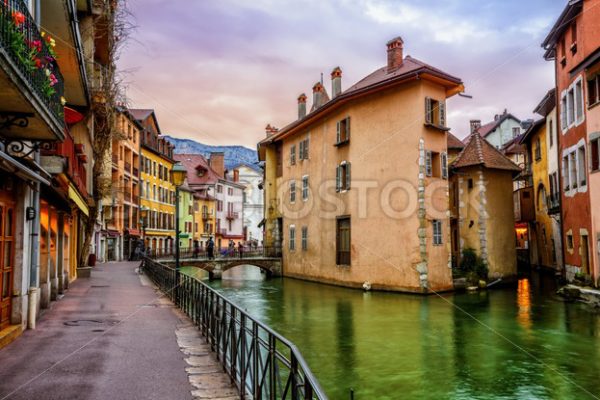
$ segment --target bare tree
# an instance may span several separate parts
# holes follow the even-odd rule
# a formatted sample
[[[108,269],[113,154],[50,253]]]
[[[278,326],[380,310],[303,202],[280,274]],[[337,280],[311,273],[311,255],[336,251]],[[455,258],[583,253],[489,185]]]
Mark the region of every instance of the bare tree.
[[[90,250],[90,245],[94,237],[96,222],[98,218],[103,199],[110,197],[112,186],[110,173],[106,175],[107,162],[111,162],[110,153],[112,149],[112,142],[119,139],[119,133],[116,129],[117,112],[117,105],[126,103],[122,91],[122,80],[116,68],[116,63],[123,47],[133,28],[131,15],[127,7],[126,0],[94,0],[95,9],[94,26],[95,42],[107,47],[103,51],[104,57],[93,60],[97,67],[94,72],[93,94],[91,112],[94,119],[93,152],[93,167],[92,182],[93,188],[92,203],[89,209],[89,216],[85,225],[84,238],[78,262],[79,267],[87,266]]]

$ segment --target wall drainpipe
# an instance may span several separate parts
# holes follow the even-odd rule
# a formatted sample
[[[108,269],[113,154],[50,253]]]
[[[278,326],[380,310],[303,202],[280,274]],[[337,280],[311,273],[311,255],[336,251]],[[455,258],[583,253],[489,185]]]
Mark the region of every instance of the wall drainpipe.
[[[39,182],[35,182],[34,187],[31,206],[36,210],[34,219],[32,221],[30,239],[30,286],[28,300],[29,307],[28,312],[28,329],[35,329],[39,295],[38,281],[39,263],[39,241],[40,219],[40,189],[41,187]],[[35,152],[34,159],[39,165],[40,159],[40,155],[39,150]]]

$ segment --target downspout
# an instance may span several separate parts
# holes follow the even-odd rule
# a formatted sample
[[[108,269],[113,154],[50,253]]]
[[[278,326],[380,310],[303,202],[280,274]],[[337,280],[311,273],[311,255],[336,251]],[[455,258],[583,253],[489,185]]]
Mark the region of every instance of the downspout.
[[[30,241],[31,245],[30,250],[30,287],[28,297],[28,302],[29,306],[28,313],[28,329],[35,329],[38,304],[39,284],[39,241],[40,219],[40,192],[41,186],[40,182],[35,182],[32,196],[31,205],[36,212],[31,226]],[[39,164],[40,160],[40,155],[39,150],[34,153],[35,162]]]
[[[34,16],[36,24],[38,28],[38,30],[41,26],[41,0],[35,0],[34,9],[35,16]]]

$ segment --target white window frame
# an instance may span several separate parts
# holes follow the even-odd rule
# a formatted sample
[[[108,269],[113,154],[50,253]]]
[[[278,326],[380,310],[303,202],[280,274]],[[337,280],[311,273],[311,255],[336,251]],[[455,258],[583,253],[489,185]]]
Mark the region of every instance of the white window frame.
[[[292,180],[292,181],[289,182],[290,195],[289,199],[291,204],[294,204],[296,200],[296,182]]]
[[[306,226],[302,226],[301,231],[301,250],[303,251],[307,251],[308,247],[308,227]]]
[[[425,161],[424,159],[425,167],[425,175],[430,178],[433,174],[433,156],[432,151],[426,150],[425,153]]]
[[[440,160],[441,174],[441,178],[444,179],[448,179],[448,171],[447,154],[446,152],[442,152],[441,154],[440,152]]]
[[[443,221],[435,219],[437,220],[432,220],[432,231],[433,245],[435,246],[439,246],[443,245],[443,233],[442,222]]]
[[[575,144],[563,150],[562,155],[562,168],[561,170],[563,182],[563,191],[567,197],[572,197],[577,193],[587,192],[588,188],[589,177],[587,176],[588,164],[587,159],[583,160],[580,160],[580,149],[583,148],[585,158],[589,158],[588,151],[585,140],[582,138]],[[585,181],[582,185],[582,174],[585,174]],[[565,157],[567,161],[565,164]]]
[[[289,250],[291,251],[295,251],[295,225],[289,225]]]
[[[581,125],[585,120],[585,98],[583,80],[583,76],[581,75],[571,83],[561,94],[561,108],[560,112],[561,120],[561,129],[563,134],[573,127]]]

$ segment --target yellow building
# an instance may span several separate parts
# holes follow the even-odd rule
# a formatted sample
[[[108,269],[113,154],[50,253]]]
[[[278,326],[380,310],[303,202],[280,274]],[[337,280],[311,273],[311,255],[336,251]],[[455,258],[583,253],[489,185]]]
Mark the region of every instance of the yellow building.
[[[341,86],[342,70],[336,67],[331,73],[332,99],[320,82],[313,85],[313,106],[307,114],[305,94],[298,97],[298,119],[280,130],[268,126],[267,137],[258,144],[259,159],[265,162],[264,192],[265,196],[265,246],[273,251],[282,250],[283,275],[346,286],[422,293],[453,289],[450,264],[448,207],[446,99],[464,90],[461,80],[409,56],[403,57],[403,39],[395,38],[387,43],[387,64],[344,91]]]
[[[198,245],[199,249],[205,249],[207,242],[212,235],[214,241],[215,229],[215,206],[216,204],[215,199],[208,195],[203,195],[195,192],[194,197],[194,241],[194,245]]]
[[[517,272],[514,229],[513,190],[513,177],[521,171],[519,167],[483,138],[476,130],[465,140],[466,145],[450,166],[450,179],[453,192],[451,196],[452,234],[452,253],[455,266],[460,262],[460,258],[464,249],[473,249],[486,265],[488,269],[488,277],[492,279],[515,277]]]
[[[154,110],[138,109],[131,109],[130,112],[144,129],[141,133],[140,180],[140,208],[147,210],[147,216],[142,226],[145,244],[146,248],[158,253],[168,253],[174,251],[175,239],[175,188],[171,181],[170,172],[174,164],[173,155],[174,146],[160,136],[161,134]]]
[[[528,221],[529,261],[533,265],[556,269],[558,268],[558,262],[557,249],[559,245],[556,240],[553,227],[557,224],[553,221],[552,215],[558,216],[558,181],[550,182],[548,144],[547,140],[549,136],[547,119],[544,110],[554,108],[553,99],[544,98],[543,102],[551,101],[551,105],[537,106],[536,111],[541,113],[545,117],[535,122],[526,132],[521,141],[527,148],[527,166],[526,170],[530,176],[530,191],[533,195],[534,220]]]

